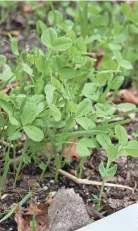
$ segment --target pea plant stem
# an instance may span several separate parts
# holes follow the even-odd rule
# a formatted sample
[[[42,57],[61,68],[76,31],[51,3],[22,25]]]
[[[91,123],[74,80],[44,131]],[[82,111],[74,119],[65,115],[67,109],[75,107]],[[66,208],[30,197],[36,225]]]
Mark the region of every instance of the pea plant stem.
[[[17,178],[19,174],[23,163],[23,159],[26,153],[28,145],[28,142],[27,137],[24,144],[24,147],[20,161],[17,169],[15,178],[13,188],[14,188],[16,184]]]
[[[83,177],[82,176],[82,173],[83,169],[84,161],[85,160],[81,159],[79,165],[79,178]]]
[[[100,126],[98,126],[94,129],[89,130],[85,131],[79,131],[68,133],[64,133],[64,135],[63,139],[74,138],[85,136],[90,136],[92,135],[103,134],[101,133],[105,134],[109,132],[107,131],[115,126],[115,125],[120,124],[125,124],[131,121],[128,119],[126,119],[126,120],[114,122],[106,125]],[[58,138],[59,138],[63,135],[61,134],[57,134],[56,136],[55,134],[55,139]]]
[[[102,183],[100,190],[98,201],[97,208],[98,212],[101,208],[101,202],[104,189],[104,187],[106,179],[104,177]],[[106,167],[106,169],[107,171],[110,166],[111,162],[108,160],[110,159],[108,159]]]
[[[100,190],[98,201],[97,208],[98,212],[99,211],[101,207],[101,202],[104,189],[104,181],[103,179],[102,184]]]

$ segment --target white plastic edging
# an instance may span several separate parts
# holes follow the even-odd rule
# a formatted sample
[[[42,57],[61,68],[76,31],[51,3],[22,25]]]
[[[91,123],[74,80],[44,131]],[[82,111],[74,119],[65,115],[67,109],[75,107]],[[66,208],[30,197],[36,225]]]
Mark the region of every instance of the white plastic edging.
[[[77,230],[78,231],[138,231],[138,203],[137,203],[128,207],[117,212],[102,219],[88,225],[87,226]]]

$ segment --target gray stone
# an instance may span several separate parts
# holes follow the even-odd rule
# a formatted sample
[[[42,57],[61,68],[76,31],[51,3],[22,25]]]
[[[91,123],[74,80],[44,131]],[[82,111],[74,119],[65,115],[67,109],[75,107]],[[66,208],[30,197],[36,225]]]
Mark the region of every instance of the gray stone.
[[[74,189],[69,189],[61,188],[57,193],[49,209],[48,214],[49,220],[49,224],[47,230],[48,231],[75,231],[75,230],[80,228],[89,223],[89,219],[90,220],[86,210],[85,205],[82,199],[79,195],[74,192]]]

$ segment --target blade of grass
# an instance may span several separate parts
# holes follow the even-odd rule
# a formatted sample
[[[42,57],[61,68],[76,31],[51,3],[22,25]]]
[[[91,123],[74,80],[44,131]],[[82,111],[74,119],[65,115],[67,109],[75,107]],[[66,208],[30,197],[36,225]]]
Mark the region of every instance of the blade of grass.
[[[2,188],[3,189],[6,177],[8,173],[10,162],[9,160],[4,166],[4,171],[1,179],[0,180],[0,195],[1,193]]]
[[[9,213],[4,216],[0,221],[0,223],[7,219],[13,215],[13,213],[15,213],[17,208],[19,207],[17,206],[21,206],[32,196],[32,192],[29,192],[23,199],[10,210]]]

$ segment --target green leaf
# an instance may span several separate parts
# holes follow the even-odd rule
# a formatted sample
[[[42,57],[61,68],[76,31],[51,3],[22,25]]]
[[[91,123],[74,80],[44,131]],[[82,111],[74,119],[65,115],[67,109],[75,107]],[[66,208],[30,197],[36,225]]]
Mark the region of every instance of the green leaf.
[[[61,12],[57,10],[51,10],[48,14],[48,20],[51,24],[55,24],[56,25],[60,23],[61,23],[62,19],[63,21],[63,16]]]
[[[92,112],[92,104],[90,99],[85,99],[77,105],[76,117],[81,117],[86,115],[91,112]]]
[[[5,123],[4,116],[3,114],[0,114],[0,128],[4,126],[4,121]]]
[[[35,64],[38,71],[43,73],[45,69],[45,56],[41,54],[40,54],[36,56],[35,59]]]
[[[110,50],[121,50],[122,49],[121,45],[113,43],[110,43],[109,46]]]
[[[52,77],[51,80],[52,85],[58,90],[60,91],[62,87],[62,86],[59,80],[54,77]]]
[[[111,178],[116,174],[117,170],[117,164],[114,165],[108,169],[106,174],[106,178]]]
[[[118,156],[117,147],[114,145],[112,144],[108,146],[106,150],[108,158],[110,161],[111,162],[116,160]]]
[[[40,101],[43,100],[38,96],[42,96],[40,95],[35,95],[27,99],[25,103],[20,117],[21,117],[21,119],[23,126],[28,125],[26,124],[31,124],[38,115],[43,111],[44,107],[44,103]]]
[[[56,51],[65,51],[71,47],[72,45],[72,40],[66,37],[60,37],[55,40],[52,48]]]
[[[116,137],[119,141],[120,144],[125,145],[127,144],[128,140],[128,136],[126,131],[124,127],[118,124],[118,125],[115,126],[115,133]]]
[[[111,117],[113,113],[113,108],[110,106],[112,105],[106,104],[97,103],[95,106],[96,110],[96,114],[98,118],[104,118],[108,119],[111,118]]]
[[[10,115],[9,116],[9,120],[12,125],[18,126],[19,124],[19,123],[16,119],[16,118]]]
[[[134,140],[130,140],[132,141],[129,141],[125,148],[125,150],[128,154],[129,155],[133,157],[138,157],[138,141]]]
[[[0,67],[2,67],[6,62],[6,57],[4,55],[0,55]]]
[[[98,73],[96,76],[96,84],[98,84],[100,86],[105,86],[108,80],[109,74],[105,73]]]
[[[73,68],[67,67],[63,67],[65,68],[62,68],[59,72],[60,77],[64,79],[65,80],[71,79],[75,78],[76,74],[76,72]]]
[[[78,39],[77,37],[76,44],[78,48],[81,52],[87,52],[87,47],[85,43],[85,41],[83,37],[79,37]]]
[[[107,171],[106,170],[104,166],[104,163],[102,161],[99,166],[99,172],[102,178],[106,178]]]
[[[7,102],[1,99],[0,100],[0,108],[1,106],[4,110],[5,111],[9,114],[12,114],[13,110],[12,106]]]
[[[10,81],[14,80],[14,76],[15,78],[13,71],[12,73],[11,69],[7,68],[9,69],[5,69],[2,74],[1,72],[0,75],[0,81],[1,79],[4,83],[5,82],[9,80],[12,80]]]
[[[42,79],[38,79],[35,84],[35,94],[39,94],[43,91],[44,85],[44,81]]]
[[[41,41],[42,43],[49,48],[53,48],[54,41],[56,40],[57,36],[57,34],[55,30],[51,28],[46,29],[43,33],[42,32]]]
[[[42,33],[41,40],[43,44],[49,48],[50,48],[56,51],[64,51],[68,49],[72,46],[72,40],[66,37],[61,37],[57,38],[57,34],[55,30],[51,28],[47,29]]]
[[[119,64],[122,59],[122,57],[121,52],[117,50],[113,50],[113,54],[118,63]]]
[[[111,83],[111,89],[116,90],[118,90],[120,88],[124,81],[124,76],[118,76],[114,78]]]
[[[102,161],[99,166],[99,171],[102,178],[104,178],[104,179],[113,177],[116,173],[117,169],[117,165],[116,164],[110,168],[106,169],[104,166],[104,164]]]
[[[84,138],[80,140],[80,143],[85,146],[89,148],[95,148],[99,147],[99,145],[96,139],[94,138],[89,139],[91,138]]]
[[[32,76],[33,71],[28,64],[24,63],[21,64],[23,69],[28,75]]]
[[[83,90],[82,91],[82,95],[86,97],[95,101],[97,101],[99,97],[99,93],[97,89],[97,85],[96,87],[95,83],[86,83],[84,86]]]
[[[48,104],[48,105],[52,104],[53,101],[54,91],[55,88],[50,84],[47,84],[45,87],[44,91],[45,91],[46,96],[46,100]]]
[[[91,129],[95,127],[95,123],[92,121],[93,120],[86,117],[76,117],[75,119],[77,123],[83,127],[83,128],[87,130],[87,129]]]
[[[34,126],[28,125],[29,126],[24,126],[23,129],[29,138],[33,140],[34,141],[39,142],[43,140],[44,138],[44,134],[42,130]]]
[[[124,15],[128,17],[128,16],[132,14],[131,6],[129,4],[123,3],[122,2],[121,7],[122,11]]]
[[[15,55],[19,55],[18,48],[18,44],[16,39],[12,38],[13,37],[9,34],[11,45],[11,49],[13,54]]]
[[[8,140],[15,140],[20,139],[20,138],[22,134],[21,132],[16,131],[16,132],[12,134],[12,135],[8,137]]]
[[[123,109],[132,110],[137,108],[135,104],[129,103],[122,103],[117,105],[118,108]]]
[[[107,151],[107,150],[111,144],[111,140],[109,136],[105,134],[106,135],[100,135],[100,134],[96,136],[97,140],[102,147]]]
[[[79,142],[76,146],[76,150],[78,154],[79,152],[80,157],[83,158],[87,158],[89,155],[90,157],[90,153],[88,148],[84,145],[80,143]]]
[[[17,130],[19,127],[20,126],[11,125],[13,124],[8,123],[8,127],[7,132],[8,137],[12,136]]]
[[[50,108],[50,112],[53,117],[55,121],[60,121],[61,119],[61,113],[59,109],[53,104],[52,104],[48,107]]]
[[[124,69],[128,70],[133,69],[133,68],[132,64],[128,61],[126,60],[122,60],[120,63],[120,67],[121,65]]]

